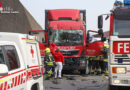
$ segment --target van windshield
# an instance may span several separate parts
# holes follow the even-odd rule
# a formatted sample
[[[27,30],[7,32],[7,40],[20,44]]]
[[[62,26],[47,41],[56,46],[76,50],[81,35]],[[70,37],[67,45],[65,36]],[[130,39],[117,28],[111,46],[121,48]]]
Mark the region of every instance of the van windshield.
[[[58,46],[71,46],[69,45],[73,46],[78,45],[83,45],[83,30],[53,30],[53,34],[51,38],[54,43]]]

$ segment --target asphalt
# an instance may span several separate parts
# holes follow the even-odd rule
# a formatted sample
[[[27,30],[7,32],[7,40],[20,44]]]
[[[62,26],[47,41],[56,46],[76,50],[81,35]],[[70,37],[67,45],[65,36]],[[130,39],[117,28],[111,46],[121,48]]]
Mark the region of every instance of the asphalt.
[[[44,86],[45,90],[107,90],[108,85],[108,81],[107,77],[103,76],[88,76],[72,75],[64,75],[63,79],[61,81],[60,79],[56,80],[44,80]]]

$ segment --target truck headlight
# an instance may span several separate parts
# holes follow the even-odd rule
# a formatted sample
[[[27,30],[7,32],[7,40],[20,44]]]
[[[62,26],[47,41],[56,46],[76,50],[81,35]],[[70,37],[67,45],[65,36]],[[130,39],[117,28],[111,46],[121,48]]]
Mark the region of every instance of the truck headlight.
[[[126,68],[122,67],[118,67],[117,69],[117,73],[122,74],[126,73]]]
[[[112,67],[112,73],[119,74],[125,74],[126,72],[126,68],[124,67]]]
[[[114,82],[112,83],[116,84],[120,84],[120,80],[116,79],[112,81]]]

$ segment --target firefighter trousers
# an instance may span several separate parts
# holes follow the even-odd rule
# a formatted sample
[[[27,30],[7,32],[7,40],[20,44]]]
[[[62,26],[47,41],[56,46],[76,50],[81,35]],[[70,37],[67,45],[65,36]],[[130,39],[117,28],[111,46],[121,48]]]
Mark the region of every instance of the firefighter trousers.
[[[54,67],[52,66],[47,66],[45,67],[46,69],[45,73],[46,71],[46,79],[50,79],[53,75],[53,71]]]
[[[104,61],[99,61],[99,66],[101,70],[101,73],[103,73],[104,69]]]
[[[89,60],[88,62],[89,74],[91,72],[92,68],[92,60]]]
[[[95,68],[97,72],[100,72],[99,64],[99,60],[93,60],[92,63],[92,70],[96,71],[95,70]]]
[[[103,73],[107,74],[108,72],[108,62],[103,62]]]

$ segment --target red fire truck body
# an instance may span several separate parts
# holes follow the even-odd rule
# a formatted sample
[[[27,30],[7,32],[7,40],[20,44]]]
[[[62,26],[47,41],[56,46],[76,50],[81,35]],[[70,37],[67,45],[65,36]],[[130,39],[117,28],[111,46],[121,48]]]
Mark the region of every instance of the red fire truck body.
[[[109,74],[109,90],[129,90],[130,88],[130,0],[124,0],[124,3],[123,3],[120,1],[116,0],[115,4],[114,2],[114,7],[110,14],[110,27],[109,44],[110,45],[109,52],[109,60],[108,64]],[[99,28],[102,28],[102,15],[98,17],[99,19]]]

